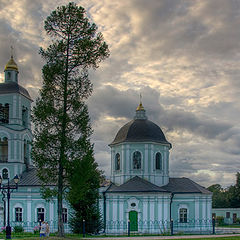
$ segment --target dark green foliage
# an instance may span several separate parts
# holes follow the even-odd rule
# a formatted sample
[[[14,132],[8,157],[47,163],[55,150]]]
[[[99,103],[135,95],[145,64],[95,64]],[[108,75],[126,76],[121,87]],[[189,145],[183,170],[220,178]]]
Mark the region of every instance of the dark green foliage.
[[[237,171],[236,178],[236,184],[225,189],[222,188],[220,184],[216,184],[212,185],[209,187],[208,188],[209,191],[213,192],[212,202],[213,200],[212,207],[215,208],[235,208],[240,207],[240,173],[238,172]]]
[[[223,188],[222,188],[220,184],[215,184],[209,187],[208,188],[209,191],[213,192],[212,201],[212,207],[214,208],[225,207],[229,207],[229,205],[226,193]]]
[[[85,232],[88,233],[92,233],[96,234],[103,228],[103,224],[101,220],[101,218],[99,214],[99,211],[97,205],[92,207],[94,208],[89,211],[87,211],[87,213],[84,218],[81,211],[75,211],[72,216],[69,223],[72,229],[73,233],[83,233],[83,220],[85,220]]]
[[[97,204],[98,195],[98,189],[100,185],[100,173],[97,169],[97,165],[94,161],[92,148],[90,145],[86,148],[90,150],[86,154],[82,159],[82,161],[76,161],[72,170],[70,182],[70,186],[71,186],[69,190],[68,199],[72,206],[75,211],[71,219],[70,224],[74,233],[81,233],[82,229],[82,221],[86,219],[86,231],[90,233],[96,232],[100,227],[100,217]]]
[[[17,226],[14,226],[14,232],[16,233],[20,233],[24,232],[24,230],[23,226],[19,226],[21,225]]]
[[[54,196],[57,196],[58,202],[58,227],[59,235],[63,237],[62,208],[62,202],[65,195],[74,207],[82,198],[90,196],[82,193],[81,187],[91,195],[95,204],[97,196],[94,192],[99,185],[99,174],[96,163],[94,161],[90,140],[90,136],[92,132],[89,120],[88,110],[85,102],[92,92],[92,85],[88,77],[88,69],[93,68],[97,68],[99,63],[109,56],[108,46],[103,40],[102,34],[97,32],[97,28],[95,24],[89,22],[84,9],[71,2],[68,5],[59,7],[54,11],[50,15],[45,22],[45,29],[47,33],[52,39],[51,45],[46,49],[40,49],[40,53],[46,62],[42,69],[43,77],[43,85],[40,91],[40,95],[33,110],[33,122],[35,126],[32,152],[32,156],[38,171],[38,175],[42,182],[42,194],[44,198],[50,199]],[[82,175],[82,162],[88,162],[84,171],[92,177],[90,178],[80,178],[80,184],[77,175]]]
[[[223,226],[224,224],[224,217],[222,216],[217,216],[216,218],[216,222],[218,225],[219,226]]]

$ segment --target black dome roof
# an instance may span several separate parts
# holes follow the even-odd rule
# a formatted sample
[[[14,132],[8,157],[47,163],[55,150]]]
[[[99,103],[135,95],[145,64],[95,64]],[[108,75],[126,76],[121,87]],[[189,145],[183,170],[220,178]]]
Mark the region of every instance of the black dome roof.
[[[13,82],[6,82],[8,83],[4,82],[6,83],[0,83],[0,94],[17,93],[21,94],[22,95],[31,100],[32,100],[27,90],[18,84],[19,83]]]
[[[114,140],[110,145],[112,145],[124,142],[153,142],[167,144],[171,147],[171,143],[168,142],[165,137],[164,134],[159,126],[154,123],[153,122],[146,119],[134,119],[123,126],[118,132]]]

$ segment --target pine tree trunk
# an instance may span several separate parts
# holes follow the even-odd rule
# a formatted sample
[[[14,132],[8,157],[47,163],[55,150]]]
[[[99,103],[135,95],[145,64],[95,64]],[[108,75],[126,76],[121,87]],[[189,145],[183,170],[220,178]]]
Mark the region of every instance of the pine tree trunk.
[[[58,233],[59,237],[64,237],[64,229],[62,215],[62,203],[63,187],[63,180],[62,176],[63,172],[62,164],[59,164],[59,168],[58,185]]]
[[[69,36],[68,34],[67,46],[66,65],[65,78],[64,83],[63,110],[62,128],[60,152],[59,166],[58,185],[58,234],[60,237],[64,237],[64,228],[62,216],[62,211],[63,191],[63,162],[65,159],[65,151],[66,133],[67,105],[67,91],[68,85],[67,87],[68,81],[68,70],[69,50]]]

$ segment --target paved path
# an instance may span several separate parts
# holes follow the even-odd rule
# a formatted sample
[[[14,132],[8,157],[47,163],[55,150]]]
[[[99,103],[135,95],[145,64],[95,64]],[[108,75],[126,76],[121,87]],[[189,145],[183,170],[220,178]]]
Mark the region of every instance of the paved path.
[[[216,229],[215,229],[217,234],[224,234],[222,233],[227,234],[228,234],[235,233],[233,234],[240,233],[240,228],[235,228],[221,227],[216,227]]]
[[[172,236],[148,236],[144,237],[140,236],[132,237],[111,237],[99,238],[101,237],[95,238],[85,238],[83,239],[90,240],[112,240],[110,239],[117,240],[147,240],[164,239],[179,239],[198,238],[209,238],[220,237],[224,237],[239,236],[240,238],[240,234],[225,234],[223,235],[196,235]]]

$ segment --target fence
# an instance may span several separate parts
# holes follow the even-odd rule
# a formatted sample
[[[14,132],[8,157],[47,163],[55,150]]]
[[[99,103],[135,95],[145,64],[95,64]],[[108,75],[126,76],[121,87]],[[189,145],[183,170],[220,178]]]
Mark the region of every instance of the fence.
[[[13,232],[15,226],[22,226],[25,232],[31,232],[38,231],[40,227],[40,223],[38,222],[19,222],[11,221],[10,223],[10,227],[11,225]],[[51,234],[58,231],[58,222],[56,221],[48,221],[49,226]],[[71,233],[71,229],[69,225],[70,224],[65,223],[64,225],[64,229],[66,233]],[[0,222],[0,226],[2,226],[1,231],[4,230],[4,223],[2,222]]]
[[[218,217],[220,216],[216,217],[216,233],[222,234],[223,233],[240,233],[240,220],[239,218],[235,219],[231,218]]]
[[[171,221],[139,221],[135,222],[125,221],[107,221],[105,227],[105,234],[115,234],[117,235],[122,234],[152,234],[156,235],[179,234],[211,234],[215,233],[215,220],[209,219],[205,219],[201,220],[201,219],[196,220],[194,219],[190,220],[190,219],[185,222],[180,222],[179,220]]]
[[[211,219],[197,219],[199,220],[192,219],[188,219],[187,222],[180,222],[179,220],[169,221],[140,221],[136,222],[124,221],[106,221],[105,228],[97,232],[97,228],[95,234],[103,233],[101,234],[125,235],[134,235],[149,234],[156,235],[191,234],[195,234],[236,233],[240,233],[240,224],[222,225],[216,221]],[[13,231],[15,226],[22,226],[25,232],[32,232],[39,229],[40,223],[38,222],[17,222],[11,221],[10,225]],[[51,233],[57,232],[58,228],[58,224],[57,221],[48,221]],[[91,223],[84,220],[82,227],[82,231],[84,235],[88,232],[88,229],[91,229]],[[64,229],[66,233],[71,233],[71,229],[68,223],[64,223]],[[0,222],[0,226],[4,226],[2,221]],[[1,232],[4,228],[2,227]]]

